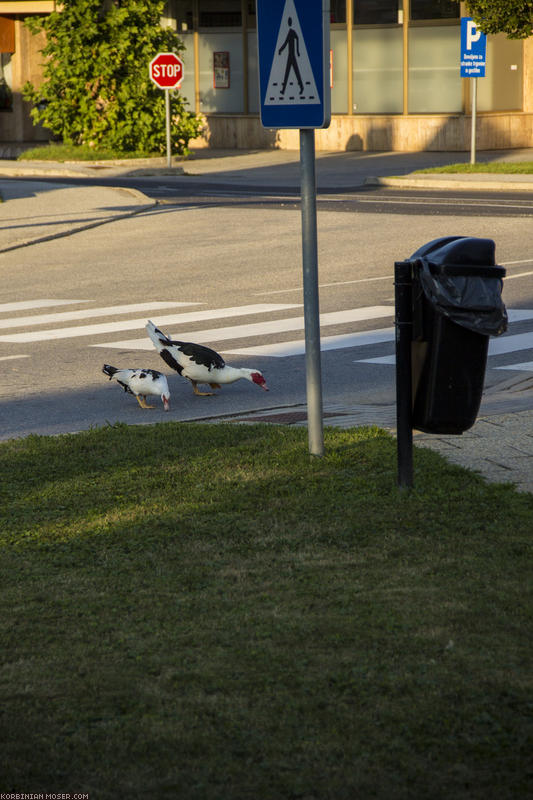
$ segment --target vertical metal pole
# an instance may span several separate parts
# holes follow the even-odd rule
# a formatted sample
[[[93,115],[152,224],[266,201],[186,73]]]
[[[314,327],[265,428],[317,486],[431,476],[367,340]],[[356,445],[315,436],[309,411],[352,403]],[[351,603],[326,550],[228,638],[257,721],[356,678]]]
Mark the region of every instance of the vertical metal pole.
[[[171,168],[171,144],[170,121],[170,102],[169,89],[165,89],[165,103],[166,125],[166,138],[167,160],[167,167]]]
[[[396,337],[396,386],[397,422],[398,486],[402,488],[408,488],[413,486],[413,447],[412,424],[412,375],[411,352],[413,318],[412,299],[412,262],[395,262],[395,315]]]
[[[472,77],[472,88],[471,111],[471,149],[470,164],[476,164],[476,138],[477,116],[477,77]]]
[[[319,303],[316,196],[315,157],[315,129],[300,129],[301,198],[303,278],[306,366],[307,405],[309,449],[311,454],[322,456],[324,452],[322,404]]]

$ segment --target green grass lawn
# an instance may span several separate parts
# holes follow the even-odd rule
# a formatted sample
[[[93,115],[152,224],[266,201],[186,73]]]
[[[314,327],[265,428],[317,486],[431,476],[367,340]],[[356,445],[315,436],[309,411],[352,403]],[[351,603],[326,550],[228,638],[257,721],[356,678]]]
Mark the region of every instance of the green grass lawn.
[[[29,160],[56,161],[60,162],[69,161],[116,160],[144,158],[163,157],[162,153],[130,152],[125,152],[99,148],[93,148],[86,146],[69,145],[60,143],[51,143],[53,144],[39,146],[25,150],[19,155],[17,160]]]
[[[494,161],[492,162],[479,162],[474,164],[466,163],[458,163],[445,166],[415,170],[416,173],[485,173],[512,174],[533,174],[533,161],[505,162]]]
[[[310,457],[305,428],[167,423],[153,426],[111,426],[75,435],[10,440],[0,444],[1,487],[0,520],[1,631],[0,704],[3,792],[89,792],[91,800],[182,798],[186,800],[441,800],[518,800],[532,795],[531,744],[532,723],[530,561],[533,497],[505,485],[492,485],[426,449],[415,449],[415,490],[396,489],[396,441],[380,429],[325,429],[325,457]]]

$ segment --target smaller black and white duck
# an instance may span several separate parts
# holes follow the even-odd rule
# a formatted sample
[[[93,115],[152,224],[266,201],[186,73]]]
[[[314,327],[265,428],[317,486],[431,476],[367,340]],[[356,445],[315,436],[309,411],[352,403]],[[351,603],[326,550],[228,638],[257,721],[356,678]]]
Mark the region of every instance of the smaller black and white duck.
[[[136,398],[141,408],[145,409],[154,408],[146,403],[147,396],[157,396],[161,397],[165,411],[169,411],[170,393],[166,376],[157,370],[149,369],[122,369],[116,368],[110,365],[104,364],[102,372],[108,376],[110,380],[114,378],[124,389],[125,392],[133,394]]]
[[[268,391],[265,379],[260,371],[251,369],[234,367],[227,365],[221,355],[208,347],[198,344],[171,339],[155,326],[153,322],[149,321],[146,326],[148,334],[160,355],[167,365],[184,377],[190,380],[195,394],[199,396],[210,396],[214,392],[199,392],[198,383],[208,384],[213,389],[220,389],[222,384],[229,384],[241,379],[245,379]]]

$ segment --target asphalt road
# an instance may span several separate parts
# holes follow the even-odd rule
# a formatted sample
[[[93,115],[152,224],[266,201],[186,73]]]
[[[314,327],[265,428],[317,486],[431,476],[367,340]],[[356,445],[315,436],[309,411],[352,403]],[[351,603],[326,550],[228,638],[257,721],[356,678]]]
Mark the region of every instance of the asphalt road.
[[[229,186],[221,197],[212,182],[205,191],[197,181],[193,196],[187,178],[167,182],[136,179],[135,185],[161,202],[151,211],[70,236],[0,255],[5,295],[26,307],[1,317],[2,373],[0,419],[2,439],[33,432],[52,433],[84,429],[92,425],[203,418],[266,408],[281,408],[305,402],[300,211],[294,195],[279,197],[271,186],[268,195]],[[526,198],[461,196],[461,201],[430,192],[399,195],[387,190],[359,190],[321,197],[318,212],[320,308],[322,317],[322,373],[324,403],[390,404],[394,399],[393,334],[394,294],[392,265],[437,236],[462,235],[495,238],[498,261],[507,267],[504,298],[512,314],[512,326],[489,359],[486,386],[532,374],[533,366],[533,288],[533,261],[530,247],[532,202]],[[143,333],[144,320],[150,318],[175,337],[203,342],[222,352],[228,363],[262,369],[268,381],[269,394],[244,381],[223,388],[217,397],[195,398],[188,382],[171,374],[172,412],[145,411],[101,374],[102,365],[153,367],[169,372]],[[37,297],[53,300],[50,310],[31,306]]]
[[[362,213],[386,213],[410,215],[426,214],[475,217],[480,216],[533,216],[533,196],[531,192],[497,192],[457,190],[452,193],[448,190],[395,189],[363,184],[365,175],[359,175],[352,181],[340,186],[325,184],[317,186],[317,205],[322,210]],[[232,178],[215,178],[206,179],[201,176],[148,176],[127,174],[120,177],[68,178],[68,184],[75,185],[110,186],[135,188],[164,205],[177,205],[182,206],[215,204],[221,206],[227,205],[234,206],[299,208],[300,198],[298,184],[299,178],[295,179],[293,188],[285,184],[266,183],[259,178],[256,182],[241,184]],[[46,179],[51,182],[66,183],[65,178]]]

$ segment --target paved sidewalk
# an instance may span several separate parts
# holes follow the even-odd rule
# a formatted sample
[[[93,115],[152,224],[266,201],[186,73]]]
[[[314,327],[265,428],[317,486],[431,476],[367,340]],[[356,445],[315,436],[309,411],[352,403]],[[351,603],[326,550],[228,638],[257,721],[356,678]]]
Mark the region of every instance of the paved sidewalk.
[[[169,171],[162,158],[151,162],[100,164],[64,164],[0,161],[0,195],[5,200],[0,205],[0,252],[12,251],[36,242],[52,239],[139,213],[154,206],[156,202],[134,189],[91,186],[67,185],[68,177],[127,175],[181,176],[181,180],[201,176],[203,180],[232,182],[236,185],[286,186],[292,189],[299,187],[299,153],[287,151],[265,151],[257,152],[225,151],[199,153],[191,161],[175,163]],[[416,433],[415,444],[436,449],[452,461],[481,472],[489,480],[515,483],[520,490],[533,492],[533,377],[503,383],[485,395],[478,420],[471,430],[460,436],[432,436]],[[465,153],[317,153],[317,182],[322,189],[344,190],[364,184],[368,179],[385,180],[387,175],[403,173],[404,178],[394,178],[394,185],[402,188],[427,186],[428,177],[411,175],[414,169],[469,159]],[[373,425],[395,430],[395,406],[329,406],[324,407],[324,424],[343,427]],[[262,410],[236,416],[213,418],[209,421],[254,422],[306,425],[306,407]],[[533,176],[487,176],[475,174],[467,177],[467,187],[473,191],[495,190],[533,190]],[[533,160],[533,150],[481,154],[482,159]],[[467,176],[434,175],[431,179],[441,188],[458,189]],[[65,183],[50,182],[59,177],[65,178]]]

